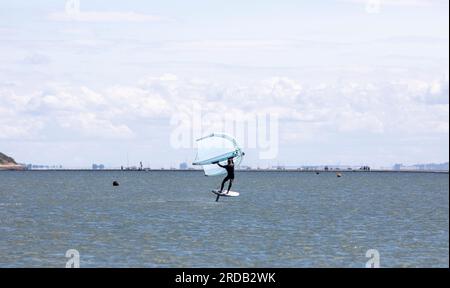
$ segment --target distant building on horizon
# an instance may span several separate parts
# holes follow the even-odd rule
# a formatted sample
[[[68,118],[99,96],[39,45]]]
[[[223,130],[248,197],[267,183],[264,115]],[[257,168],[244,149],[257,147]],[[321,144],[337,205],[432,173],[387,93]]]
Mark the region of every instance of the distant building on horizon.
[[[286,170],[286,167],[282,165],[278,165],[276,166],[272,166],[272,169],[279,170]]]
[[[63,166],[61,165],[46,165],[28,164],[23,164],[26,170],[52,170],[63,169]]]
[[[398,163],[393,166],[393,170],[397,170],[395,171],[401,170],[401,169],[403,166],[403,164],[399,163]]]
[[[106,167],[102,164],[93,164],[92,166],[92,170],[104,170],[105,168]]]
[[[448,171],[449,169],[449,164],[450,163],[446,162],[445,163],[435,164],[436,163],[422,164],[413,164],[415,165],[406,166],[400,163],[394,165],[392,169],[397,171],[404,170],[411,170],[430,171]]]
[[[182,170],[187,170],[189,167],[187,163],[185,162],[181,163],[180,162],[179,169]]]

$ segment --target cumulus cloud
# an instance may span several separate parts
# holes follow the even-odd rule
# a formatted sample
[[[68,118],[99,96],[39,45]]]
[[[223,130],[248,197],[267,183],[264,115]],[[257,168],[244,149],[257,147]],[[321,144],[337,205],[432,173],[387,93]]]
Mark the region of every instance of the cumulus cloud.
[[[71,114],[69,115],[59,114],[56,118],[59,124],[62,128],[72,130],[76,132],[79,132],[81,137],[97,138],[108,139],[129,139],[134,137],[134,133],[132,131],[127,125],[121,124],[114,124],[111,119],[106,119],[94,113],[81,113],[79,114]]]
[[[379,134],[385,132],[396,133],[448,133],[447,123],[448,115],[448,102],[443,101],[445,94],[448,99],[448,80],[432,81],[422,81],[427,84],[425,89],[417,91],[408,89],[404,82],[389,83],[360,81],[348,81],[336,84],[303,85],[301,81],[282,77],[275,77],[244,85],[222,86],[204,81],[199,81],[195,83],[174,77],[163,77],[159,79],[153,78],[145,89],[158,92],[161,97],[168,100],[168,112],[177,113],[179,107],[191,108],[194,103],[200,106],[204,114],[231,114],[233,118],[241,114],[252,114],[273,112],[279,115],[282,122],[297,123],[297,128],[302,129],[306,126],[314,127],[311,133],[319,133],[325,130],[345,133],[352,132],[358,132]],[[413,80],[405,81],[407,84]]]
[[[76,13],[58,12],[51,13],[49,16],[49,19],[55,21],[65,21],[88,22],[152,22],[167,21],[167,18],[155,15],[144,14],[130,11],[131,12],[115,12],[93,11],[80,11]]]
[[[435,6],[445,8],[446,6],[448,10],[448,1],[444,0],[338,0],[341,2],[354,3],[365,7],[365,11],[370,14],[377,14],[381,12],[384,7],[395,7],[410,8],[408,7],[416,8],[431,7]]]
[[[38,136],[38,131],[44,127],[44,123],[40,117],[33,117],[32,122],[31,119],[25,116],[26,111],[25,106],[30,97],[17,95],[15,92],[9,89],[0,89],[0,139],[7,140],[22,139],[31,139]]]
[[[161,94],[136,87],[118,86],[106,90],[105,95],[107,95],[108,107],[111,111],[116,111],[116,115],[129,118],[154,118],[167,116],[169,105],[167,101]]]
[[[36,65],[45,65],[50,63],[51,61],[50,57],[49,57],[46,55],[38,53],[34,53],[25,57],[23,60],[23,64]]]
[[[275,77],[247,83],[233,85],[217,83],[205,80],[180,78],[172,74],[166,74],[159,76],[146,77],[132,86],[117,85],[99,90],[95,90],[85,86],[77,87],[59,84],[50,84],[44,89],[35,93],[20,95],[10,88],[0,90],[0,127],[3,139],[38,136],[44,134],[48,140],[59,131],[68,131],[80,139],[125,139],[142,137],[138,128],[141,122],[151,119],[165,121],[168,130],[171,116],[188,112],[195,106],[201,107],[201,113],[211,116],[228,115],[228,120],[233,121],[242,116],[263,113],[276,113],[280,119],[280,125],[287,141],[306,139],[325,133],[363,133],[360,135],[390,133],[400,135],[428,133],[448,134],[449,127],[448,77],[433,80],[409,79],[390,82],[346,81],[335,83],[304,84],[301,80],[284,77]],[[57,131],[48,132],[49,126]],[[210,117],[210,124],[215,121]]]
[[[141,13],[139,13],[132,11],[85,11],[81,9],[80,0],[67,0],[65,4],[65,12],[54,12],[49,15],[50,20],[57,21],[67,21],[90,22],[148,22],[163,21],[168,19],[160,16]]]
[[[339,2],[347,2],[359,4],[370,4],[370,2],[376,2],[382,5],[391,6],[403,6],[422,7],[426,6],[443,5],[448,5],[448,1],[444,0],[339,0]]]

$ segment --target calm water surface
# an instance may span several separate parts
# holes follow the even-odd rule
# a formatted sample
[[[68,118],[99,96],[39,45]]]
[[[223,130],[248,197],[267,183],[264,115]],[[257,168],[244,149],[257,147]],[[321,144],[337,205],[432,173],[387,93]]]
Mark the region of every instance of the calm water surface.
[[[242,192],[239,198],[223,198],[217,203],[209,191],[220,183],[220,179],[204,177],[201,172],[143,172],[47,171],[0,172],[0,267],[65,267],[67,249],[77,249],[80,253],[82,267],[364,267],[367,260],[366,250],[378,249],[382,267],[449,267],[449,174],[393,173],[346,173],[339,179],[332,173],[258,172],[237,172],[234,190]],[[112,184],[115,179],[122,185],[113,189]]]

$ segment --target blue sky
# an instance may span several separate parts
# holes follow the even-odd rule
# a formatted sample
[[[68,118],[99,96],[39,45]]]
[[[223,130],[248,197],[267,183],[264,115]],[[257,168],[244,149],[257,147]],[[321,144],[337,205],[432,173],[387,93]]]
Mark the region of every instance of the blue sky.
[[[184,108],[197,103],[205,113],[248,115],[275,110],[279,115],[279,153],[275,159],[259,159],[258,149],[248,148],[246,164],[250,166],[336,164],[387,166],[397,163],[448,162],[449,136],[448,66],[449,34],[448,1],[428,0],[250,1],[79,1],[80,11],[66,10],[66,1],[2,1],[0,8],[0,150],[15,157],[20,162],[58,164],[73,167],[84,167],[96,162],[116,167],[126,163],[128,157],[132,164],[142,161],[154,167],[178,166],[178,162],[194,160],[194,148],[177,149],[170,144],[170,136],[174,129],[170,120]]]

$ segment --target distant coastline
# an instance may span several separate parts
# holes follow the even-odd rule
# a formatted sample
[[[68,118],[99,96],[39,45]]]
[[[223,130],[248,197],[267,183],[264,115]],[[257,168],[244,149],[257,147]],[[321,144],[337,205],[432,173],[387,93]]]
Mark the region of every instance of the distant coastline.
[[[15,164],[0,164],[0,171],[25,171],[26,169],[23,165]]]
[[[357,170],[305,170],[287,169],[283,170],[269,169],[237,169],[236,172],[251,173],[267,172],[276,173],[339,173],[343,174],[352,173],[417,173],[421,174],[426,173],[449,174],[449,171],[441,170],[399,170],[377,169],[372,169],[371,171]],[[203,173],[203,170],[193,169],[188,169],[184,170],[180,169],[156,169],[134,170],[108,169],[97,170],[89,169],[42,169],[28,170],[23,168],[25,167],[19,166],[23,169],[9,169],[11,171],[34,172],[94,172],[98,173],[107,172],[141,173],[162,172],[184,172]],[[0,171],[7,171],[8,169],[0,169]]]
[[[384,168],[373,169],[368,166],[362,166],[358,168],[354,166],[302,166],[296,167],[290,166],[274,166],[270,168],[253,168],[249,166],[242,166],[236,170],[240,172],[274,172],[319,173],[364,173],[382,172],[385,173],[389,172],[396,173],[448,173],[448,162],[440,164],[418,164],[410,166],[404,166],[401,164],[394,165],[392,169]],[[112,168],[105,168],[105,165],[99,164],[93,164],[92,168],[85,167],[79,168],[69,168],[58,165],[51,166],[43,165],[22,164],[18,163],[12,158],[0,152],[0,171],[97,171],[95,172],[104,171],[143,172],[158,172],[163,171],[186,172],[202,172],[202,169],[195,169],[191,167],[186,163],[180,164],[180,168],[160,168],[152,169],[143,167],[142,162],[140,168],[134,166],[130,167]]]
[[[13,158],[6,155],[0,152],[0,170],[25,170],[25,166],[23,165],[17,164],[15,160]]]

